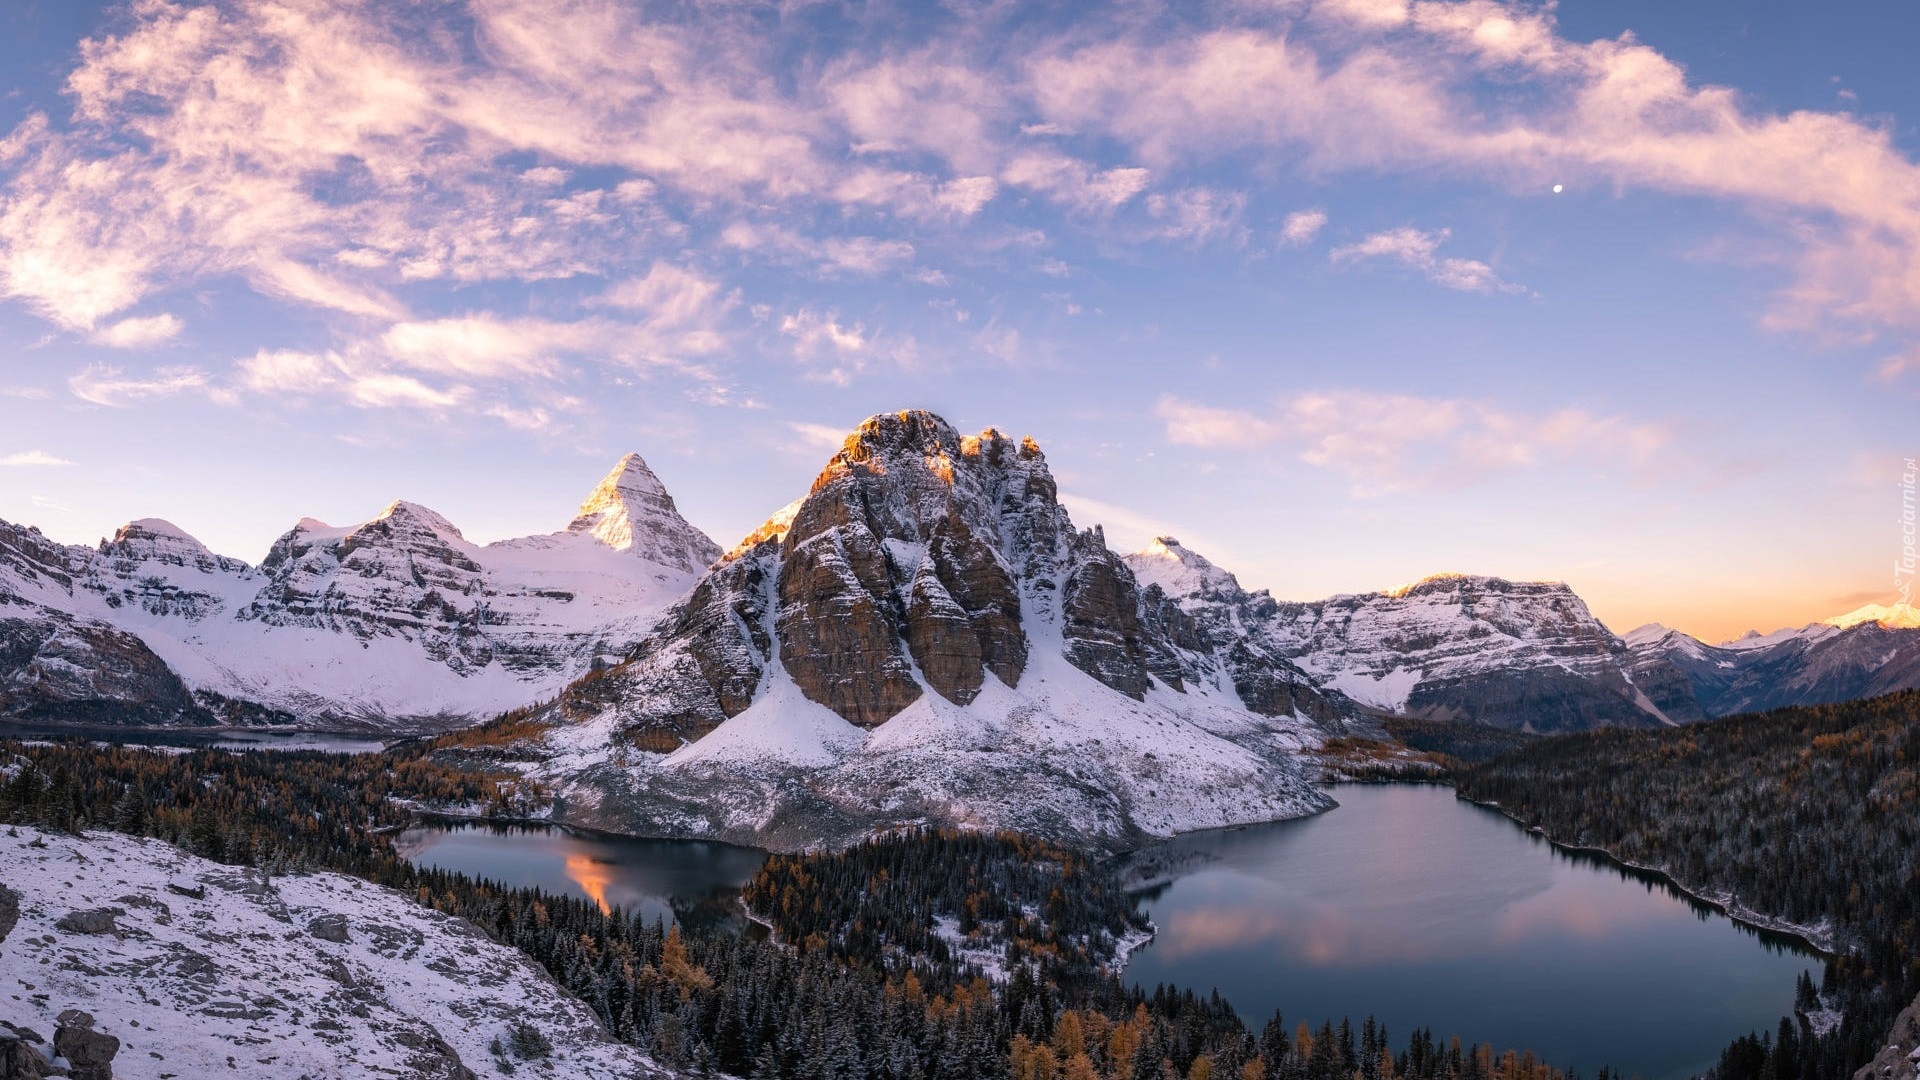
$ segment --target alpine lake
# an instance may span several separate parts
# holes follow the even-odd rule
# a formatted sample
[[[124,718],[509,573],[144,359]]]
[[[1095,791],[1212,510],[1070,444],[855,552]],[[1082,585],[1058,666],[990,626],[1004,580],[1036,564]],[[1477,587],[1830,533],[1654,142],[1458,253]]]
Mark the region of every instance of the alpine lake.
[[[1125,975],[1149,991],[1160,982],[1223,995],[1257,1030],[1277,1009],[1288,1026],[1377,1018],[1398,1045],[1415,1028],[1519,1050],[1591,1078],[1603,1065],[1645,1080],[1673,1080],[1705,1071],[1730,1041],[1751,1031],[1770,1031],[1792,1010],[1795,980],[1803,969],[1819,976],[1821,956],[1797,939],[1743,926],[1658,879],[1593,855],[1565,850],[1440,786],[1344,784],[1330,789],[1341,806],[1311,818],[1185,835],[1129,856],[1120,864],[1157,928],[1155,939],[1132,954]],[[720,843],[619,838],[559,828],[428,822],[397,835],[399,851],[417,863],[585,898],[670,921],[745,926],[736,897],[767,856],[761,852]]]

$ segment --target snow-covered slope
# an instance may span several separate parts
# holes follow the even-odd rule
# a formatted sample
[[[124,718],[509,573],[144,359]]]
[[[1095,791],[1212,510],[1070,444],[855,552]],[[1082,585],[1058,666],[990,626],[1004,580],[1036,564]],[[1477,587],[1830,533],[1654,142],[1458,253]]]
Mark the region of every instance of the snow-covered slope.
[[[513,1061],[518,1075],[536,1077],[660,1077],[668,1075],[635,1049],[610,1039],[587,1006],[567,996],[521,952],[493,942],[471,925],[361,880],[333,874],[291,875],[264,881],[250,871],[204,861],[156,840],[101,833],[83,838],[22,828],[0,837],[0,880],[18,895],[18,922],[0,935],[0,1017],[50,1043],[67,1010],[90,1013],[92,1031],[119,1040],[111,1070],[119,1078],[243,1076],[449,1078],[497,1073],[494,1039],[506,1045],[516,1024],[532,1024],[552,1046],[544,1058]],[[78,910],[96,912],[92,920],[67,918]]]
[[[838,842],[880,825],[918,820],[1012,829],[1115,846],[1191,829],[1299,815],[1331,804],[1308,780],[1298,754],[1355,714],[1299,674],[1294,698],[1244,696],[1217,643],[1154,589],[1144,590],[1097,530],[1077,531],[1062,507],[1040,448],[990,431],[964,439],[935,415],[910,412],[873,417],[852,434],[803,499],[737,546],[662,621],[629,663],[582,678],[537,718],[546,730],[509,751],[563,792],[562,818],[623,831],[725,838],[779,848]]]
[[[1241,643],[1240,652],[1265,654],[1291,664],[1325,687],[1379,712],[1545,732],[1610,725],[1645,726],[1699,719],[1679,673],[1652,661],[1636,666],[1634,656],[1566,585],[1451,574],[1439,575],[1397,590],[1335,597],[1311,603],[1275,601],[1265,590],[1249,594],[1227,573],[1168,536],[1127,558],[1137,577],[1158,587],[1200,625]]]
[[[1710,717],[1789,706],[1838,702],[1920,687],[1920,630],[1910,608],[1874,608],[1797,628],[1782,629],[1763,635],[1756,632],[1718,645],[1709,645],[1682,632],[1654,624],[1636,630],[1626,638],[1638,662],[1666,664],[1683,672],[1703,712]]]
[[[0,712],[37,719],[137,723],[269,722],[410,732],[467,723],[550,695],[597,663],[619,659],[720,551],[680,516],[658,480],[637,455],[630,455],[594,490],[567,531],[479,546],[442,517],[417,503],[395,502],[369,522],[341,528],[306,518],[276,541],[260,568],[215,555],[178,528],[156,519],[133,522],[94,549],[53,545],[34,531],[0,523]],[[118,671],[138,671],[137,686],[112,683]]]

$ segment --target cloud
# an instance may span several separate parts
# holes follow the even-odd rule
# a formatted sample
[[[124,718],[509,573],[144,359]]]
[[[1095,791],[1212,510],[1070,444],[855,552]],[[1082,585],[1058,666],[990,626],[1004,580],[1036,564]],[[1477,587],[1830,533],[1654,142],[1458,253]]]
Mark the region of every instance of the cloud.
[[[1328,214],[1317,208],[1290,213],[1284,221],[1280,235],[1280,243],[1286,247],[1300,247],[1311,243],[1328,222]]]
[[[1331,261],[1338,265],[1374,260],[1388,261],[1419,271],[1430,281],[1454,290],[1484,293],[1507,292],[1525,292],[1524,288],[1502,281],[1487,264],[1474,260],[1437,256],[1437,248],[1451,235],[1447,228],[1426,233],[1410,226],[1372,234],[1353,244],[1335,248],[1330,254]]]
[[[358,337],[371,326],[432,321],[448,290],[476,283],[643,277],[654,264],[717,245],[753,260],[851,276],[904,272],[935,243],[988,243],[996,205],[1033,199],[1108,242],[1240,243],[1246,201],[1271,196],[1284,180],[1393,175],[1530,192],[1567,178],[1579,187],[1721,200],[1749,211],[1791,275],[1766,318],[1776,328],[1865,335],[1920,335],[1920,170],[1888,127],[1834,111],[1769,112],[1727,88],[1694,84],[1674,61],[1630,37],[1582,43],[1563,36],[1551,9],[1475,0],[1325,0],[1178,9],[1094,8],[1062,34],[1036,30],[1017,7],[969,6],[902,27],[899,13],[855,13],[861,33],[768,35],[761,9],[733,4],[667,9],[607,0],[458,0],[432,5],[298,4],[261,0],[193,5],[142,1],[79,51],[60,122],[33,113],[0,140],[0,291],[64,329],[155,344],[164,325],[122,316],[155,294],[233,279],[285,303],[322,310]],[[1451,288],[1496,292],[1505,286],[1486,263],[1428,252],[1390,256]],[[1311,209],[1288,217],[1280,243],[1304,246],[1325,226]]]
[[[59,467],[72,466],[76,463],[39,450],[31,450],[0,456],[0,467]]]
[[[263,350],[236,363],[233,385],[236,392],[294,398],[335,396],[358,408],[408,408],[440,410],[464,404],[473,394],[465,385],[436,386],[414,376],[394,371],[367,357],[341,352],[310,353],[294,350]]]
[[[835,453],[842,447],[848,437],[848,431],[840,427],[809,422],[789,421],[786,426],[797,436],[806,456],[811,457],[818,453]]]
[[[1132,200],[1148,187],[1150,171],[1139,167],[1116,167],[1103,170],[1086,161],[1053,151],[1035,151],[1018,154],[1003,166],[1000,179],[1008,184],[1042,193],[1068,209],[1089,214],[1111,212]]]
[[[1313,7],[1327,26],[1199,26],[1187,32],[1096,37],[1054,47],[1031,65],[1034,97],[1043,122],[1119,140],[1155,168],[1188,168],[1256,151],[1267,161],[1321,175],[1356,172],[1448,175],[1529,191],[1570,175],[1589,185],[1722,199],[1746,208],[1775,232],[1796,263],[1797,279],[1782,292],[1770,323],[1787,328],[1838,322],[1866,330],[1920,331],[1920,168],[1897,148],[1891,131],[1844,114],[1805,110],[1783,115],[1754,109],[1729,88],[1691,85],[1680,65],[1630,37],[1582,43],[1560,36],[1551,11],[1478,0],[1402,3],[1351,1]]]
[[[1170,193],[1157,193],[1148,197],[1146,204],[1149,216],[1156,221],[1152,232],[1162,238],[1185,242],[1196,247],[1218,242],[1232,244],[1244,244],[1246,232],[1240,221],[1247,201],[1244,193],[1218,191],[1202,187],[1193,187]]]
[[[1106,535],[1109,546],[1117,551],[1126,552],[1144,549],[1157,537],[1177,535],[1189,542],[1192,548],[1217,558],[1229,554],[1226,548],[1191,530],[1191,523],[1179,524],[1138,510],[1067,491],[1061,491],[1058,496],[1059,503],[1067,509],[1078,528],[1100,525]]]
[[[1877,368],[1875,374],[1877,378],[1883,381],[1895,381],[1909,373],[1920,372],[1920,347],[1885,358]]]
[[[598,299],[599,306],[620,310],[622,318],[595,316],[574,320],[507,318],[484,312],[394,323],[331,350],[262,350],[235,363],[232,377],[217,393],[291,399],[334,398],[359,408],[467,409],[524,430],[549,426],[558,418],[557,408],[584,408],[584,400],[561,389],[583,369],[612,365],[644,374],[671,372],[713,391],[715,375],[702,358],[722,348],[727,338],[719,324],[738,299],[711,280],[662,263],[645,276],[617,283]]]
[[[782,318],[778,328],[780,334],[792,340],[792,356],[804,365],[810,377],[845,386],[854,378],[880,362],[909,368],[917,361],[918,349],[914,338],[891,339],[871,331],[861,322],[843,322],[837,311],[820,312],[810,308],[803,308]]]
[[[161,314],[156,316],[122,319],[93,334],[91,340],[110,347],[128,349],[149,348],[163,343],[177,336],[184,326],[173,314]]]
[[[835,237],[812,237],[782,226],[736,222],[723,230],[719,239],[726,247],[784,261],[806,263],[827,274],[848,273],[868,276],[904,267],[912,262],[916,250],[910,241],[869,236]]]
[[[972,337],[972,344],[977,350],[1008,365],[1019,364],[1025,357],[1020,333],[1017,328],[1004,325],[993,319]]]
[[[73,395],[86,402],[107,407],[122,408],[151,399],[170,397],[193,391],[205,391],[210,385],[209,375],[199,367],[178,365],[157,367],[147,376],[128,375],[119,367],[93,363],[68,380],[68,388]]]
[[[1374,496],[1405,490],[1447,488],[1554,461],[1623,462],[1637,468],[1647,464],[1668,439],[1661,427],[1571,407],[1540,414],[1514,412],[1484,401],[1347,390],[1301,394],[1262,411],[1211,407],[1167,395],[1155,408],[1171,443],[1204,448],[1279,447],[1307,464],[1347,479],[1356,498]]]

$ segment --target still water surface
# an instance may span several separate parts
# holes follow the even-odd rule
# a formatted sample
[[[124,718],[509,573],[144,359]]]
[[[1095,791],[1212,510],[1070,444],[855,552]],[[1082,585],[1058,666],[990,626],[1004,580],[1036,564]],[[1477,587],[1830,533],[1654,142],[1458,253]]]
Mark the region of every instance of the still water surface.
[[[1184,873],[1142,895],[1159,934],[1131,960],[1125,975],[1148,989],[1163,981],[1204,991],[1215,986],[1256,1029],[1278,1008],[1289,1025],[1350,1016],[1356,1027],[1371,1013],[1387,1025],[1397,1048],[1414,1028],[1525,1050],[1591,1078],[1602,1064],[1652,1080],[1689,1075],[1712,1065],[1727,1042],[1751,1030],[1772,1030],[1791,1010],[1795,978],[1804,969],[1819,975],[1819,959],[1782,937],[1754,933],[1658,884],[1592,857],[1565,853],[1492,811],[1457,800],[1448,787],[1344,785],[1332,789],[1341,807],[1313,818],[1181,837],[1144,853],[1142,861],[1187,864]]]
[[[736,898],[767,858],[766,852],[714,842],[632,839],[563,828],[428,823],[404,831],[395,837],[396,851],[416,864],[432,866],[518,887],[538,887],[551,893],[588,898],[606,909],[616,906],[644,917],[702,927],[744,924]]]
[[[61,741],[80,737],[98,744],[189,750],[215,749],[239,752],[253,750],[316,751],[345,754],[373,753],[383,750],[386,743],[371,736],[347,733],[302,731],[287,729],[227,729],[163,728],[151,729],[49,725],[0,721],[0,739]]]

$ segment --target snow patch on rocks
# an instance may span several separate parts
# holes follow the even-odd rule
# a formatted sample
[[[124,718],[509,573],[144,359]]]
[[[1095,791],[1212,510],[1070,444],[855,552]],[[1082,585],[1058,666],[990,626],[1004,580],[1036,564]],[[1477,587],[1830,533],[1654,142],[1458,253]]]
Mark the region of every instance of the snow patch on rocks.
[[[94,1029],[120,1040],[115,1076],[451,1077],[495,1072],[491,1040],[506,1041],[515,1024],[530,1023],[553,1044],[547,1057],[516,1063],[522,1076],[670,1076],[635,1048],[612,1040],[585,1005],[563,993],[532,961],[463,921],[419,905],[397,892],[337,874],[303,874],[265,880],[250,871],[202,860],[157,840],[102,833],[81,837],[22,828],[0,838],[0,875],[19,895],[19,921],[0,943],[0,1018],[48,1034],[65,1010],[80,1009],[95,1017]],[[58,925],[75,907],[101,905],[113,913],[113,930],[82,934]]]

